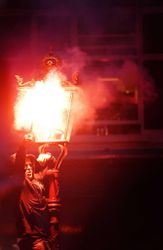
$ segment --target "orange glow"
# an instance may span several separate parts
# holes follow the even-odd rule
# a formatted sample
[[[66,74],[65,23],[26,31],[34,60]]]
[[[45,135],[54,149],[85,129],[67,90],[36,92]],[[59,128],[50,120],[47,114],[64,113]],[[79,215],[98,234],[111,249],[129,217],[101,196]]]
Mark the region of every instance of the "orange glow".
[[[72,98],[72,92],[67,90],[63,87],[61,83],[64,79],[62,75],[55,71],[51,71],[44,80],[38,81],[31,87],[19,87],[18,97],[15,106],[15,130],[23,130],[27,132],[32,132],[34,136],[36,142],[51,141],[57,140],[61,140],[65,141],[67,136],[67,125],[70,114],[69,115]]]

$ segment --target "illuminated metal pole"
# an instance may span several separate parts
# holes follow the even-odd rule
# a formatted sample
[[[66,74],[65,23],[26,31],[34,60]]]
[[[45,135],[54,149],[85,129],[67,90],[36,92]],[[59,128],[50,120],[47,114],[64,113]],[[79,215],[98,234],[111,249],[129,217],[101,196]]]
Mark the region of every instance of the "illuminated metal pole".
[[[60,248],[59,235],[59,215],[61,203],[60,204],[59,187],[60,189],[59,180],[59,172],[61,164],[66,156],[67,154],[67,143],[65,142],[62,144],[58,144],[58,145],[60,148],[60,153],[57,160],[54,165],[55,173],[51,178],[49,182],[49,189],[48,206],[50,214],[50,229],[51,237],[53,241],[53,245],[52,249],[57,250]]]

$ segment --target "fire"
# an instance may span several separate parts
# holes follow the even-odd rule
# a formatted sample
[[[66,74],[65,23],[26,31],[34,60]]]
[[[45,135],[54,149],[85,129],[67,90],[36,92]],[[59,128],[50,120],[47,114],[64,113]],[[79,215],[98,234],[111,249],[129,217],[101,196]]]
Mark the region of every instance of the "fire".
[[[45,79],[40,81],[36,81],[32,86],[25,86],[19,87],[18,95],[15,106],[15,130],[23,130],[27,132],[32,132],[36,141],[42,142],[43,141],[66,140],[66,131],[70,116],[70,107],[72,99],[72,92],[66,90],[66,88],[62,86],[62,81],[64,80],[64,76],[55,71],[52,71],[47,75]]]

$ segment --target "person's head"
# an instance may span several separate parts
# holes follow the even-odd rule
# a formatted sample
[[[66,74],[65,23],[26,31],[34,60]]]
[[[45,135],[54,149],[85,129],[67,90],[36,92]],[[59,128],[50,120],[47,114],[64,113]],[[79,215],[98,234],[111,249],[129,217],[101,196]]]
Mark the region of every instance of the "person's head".
[[[25,178],[32,180],[34,177],[35,165],[36,159],[34,155],[32,154],[26,154],[25,161],[24,169],[25,171]]]

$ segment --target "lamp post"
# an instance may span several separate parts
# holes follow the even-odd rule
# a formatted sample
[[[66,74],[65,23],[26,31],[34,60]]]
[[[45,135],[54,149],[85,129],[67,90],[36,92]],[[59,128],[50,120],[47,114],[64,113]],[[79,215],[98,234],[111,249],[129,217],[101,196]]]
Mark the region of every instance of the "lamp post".
[[[49,188],[48,205],[50,216],[50,229],[51,237],[53,241],[53,250],[57,250],[60,248],[59,239],[59,215],[61,203],[60,204],[59,187],[60,187],[59,182],[59,175],[61,163],[62,163],[67,154],[67,143],[63,142],[63,144],[58,144],[60,148],[60,152],[56,162],[54,165],[55,173],[55,175],[51,176],[51,178],[49,182]]]
[[[54,175],[51,175],[48,181],[48,206],[50,217],[50,231],[52,243],[52,250],[59,250],[60,246],[59,241],[59,216],[61,203],[60,202],[59,187],[60,189],[59,181],[60,167],[63,161],[67,154],[67,143],[69,142],[61,141],[63,142],[58,142],[51,145],[54,146],[58,146],[60,150],[60,151],[57,158],[53,163],[53,170],[55,170]],[[39,148],[39,152],[41,156],[41,154],[46,154],[48,149],[50,145],[46,143],[42,144]]]
[[[59,68],[62,62],[50,52],[48,57],[44,58],[43,63],[44,67],[41,79],[37,80],[32,80],[24,83],[22,78],[16,75],[18,86],[18,96],[15,108],[15,126],[16,130],[21,130],[32,133],[35,139],[35,143],[39,145],[40,154],[46,153],[48,145],[56,146],[59,147],[59,153],[57,159],[53,162],[54,173],[51,177],[48,184],[48,206],[50,214],[50,220],[51,238],[54,240],[52,249],[57,250],[59,249],[59,212],[60,208],[59,185],[59,177],[60,167],[67,154],[67,144],[69,143],[72,129],[73,119],[73,107],[75,94],[78,88],[71,82],[66,80],[65,76],[60,73]],[[75,77],[75,82],[77,78]]]

